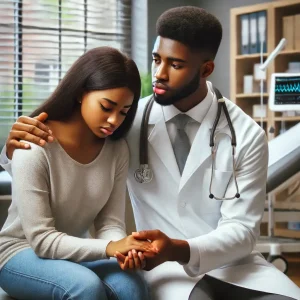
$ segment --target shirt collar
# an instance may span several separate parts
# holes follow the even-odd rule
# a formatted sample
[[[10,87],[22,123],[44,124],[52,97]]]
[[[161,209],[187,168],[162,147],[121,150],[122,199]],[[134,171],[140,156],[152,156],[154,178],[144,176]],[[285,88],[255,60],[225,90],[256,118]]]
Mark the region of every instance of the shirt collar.
[[[206,96],[201,102],[191,109],[185,113],[189,116],[194,120],[200,123],[202,122],[210,107],[213,100],[213,93],[208,85],[208,92]],[[167,106],[162,106],[163,111],[165,120],[165,123],[169,121],[177,115],[181,113],[174,105],[169,105]]]

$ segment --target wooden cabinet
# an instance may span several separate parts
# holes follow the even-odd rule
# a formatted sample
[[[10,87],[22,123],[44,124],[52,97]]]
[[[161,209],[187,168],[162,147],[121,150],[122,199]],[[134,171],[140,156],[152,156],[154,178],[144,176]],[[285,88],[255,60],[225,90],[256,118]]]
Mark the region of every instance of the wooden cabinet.
[[[270,111],[268,107],[268,93],[270,86],[270,74],[284,72],[288,69],[289,62],[295,61],[300,62],[300,53],[299,38],[300,27],[296,30],[295,24],[291,29],[294,40],[288,42],[293,45],[293,49],[283,50],[267,68],[267,78],[264,84],[265,88],[261,97],[259,81],[254,83],[254,92],[249,94],[244,94],[244,75],[253,75],[254,71],[254,65],[263,62],[275,48],[283,36],[284,30],[284,21],[286,17],[300,14],[300,0],[286,0],[284,1],[277,1],[231,9],[231,50],[230,87],[230,99],[243,109],[249,115],[255,119],[258,123],[263,122],[263,127],[270,139],[279,134],[283,126],[287,129],[294,125],[300,121],[300,116],[286,117],[282,113]],[[240,55],[241,33],[241,15],[254,13],[254,12],[266,11],[267,23],[266,37],[267,51],[261,58],[260,53]],[[261,104],[261,100],[267,107],[267,111],[266,116],[262,119],[253,117],[253,105]],[[274,133],[269,132],[271,128],[275,129]]]
[[[300,21],[296,21],[294,25],[291,25],[291,17],[298,15],[297,20],[300,15],[300,0],[287,0],[283,1],[275,1],[249,6],[235,8],[231,9],[231,32],[230,39],[231,43],[230,56],[230,99],[243,109],[243,111],[253,118],[257,122],[262,125],[267,134],[268,138],[271,139],[278,135],[283,128],[288,129],[300,121],[300,116],[287,117],[280,112],[274,112],[269,110],[268,103],[271,74],[285,72],[288,68],[289,62],[300,62],[300,26],[297,25]],[[266,53],[241,54],[242,29],[241,16],[246,14],[250,15],[262,11],[266,11]],[[264,84],[265,89],[260,91],[260,82],[256,82],[259,86],[254,86],[252,93],[244,93],[244,75],[254,75],[254,65],[261,63],[266,60],[268,56],[276,47],[283,37],[289,39],[287,48],[283,49],[268,67]],[[289,214],[286,214],[284,220],[280,220],[275,226],[274,231],[276,235],[288,237],[300,237],[300,231],[295,231],[287,230],[287,221],[292,219]],[[292,186],[287,186],[285,191],[282,191],[275,196],[275,208],[287,212],[291,212],[291,202],[287,201],[288,197],[284,197]],[[253,117],[253,109],[254,105],[258,105],[262,102],[266,107],[266,114],[263,118]],[[298,189],[297,198],[292,204],[298,208],[296,208],[300,213],[300,189]],[[271,133],[269,129],[273,129]]]

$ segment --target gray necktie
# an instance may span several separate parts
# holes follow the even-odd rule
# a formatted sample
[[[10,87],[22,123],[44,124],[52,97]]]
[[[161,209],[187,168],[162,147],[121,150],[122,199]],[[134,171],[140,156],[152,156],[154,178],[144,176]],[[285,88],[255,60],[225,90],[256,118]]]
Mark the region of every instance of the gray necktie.
[[[190,117],[185,114],[179,114],[172,119],[172,120],[175,125],[176,125],[177,129],[175,140],[173,146],[173,148],[177,163],[179,168],[180,174],[182,174],[185,164],[190,150],[190,143],[187,135],[184,129],[186,125],[190,119]]]

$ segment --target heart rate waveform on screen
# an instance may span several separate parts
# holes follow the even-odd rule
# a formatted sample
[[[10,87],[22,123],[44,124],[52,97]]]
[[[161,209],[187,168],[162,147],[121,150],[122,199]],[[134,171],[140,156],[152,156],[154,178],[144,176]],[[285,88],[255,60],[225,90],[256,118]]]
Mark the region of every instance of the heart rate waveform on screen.
[[[276,84],[275,88],[275,92],[278,93],[300,93],[300,83],[294,82],[295,83],[280,84]]]
[[[292,110],[298,110],[300,107],[300,74],[285,74],[285,76],[276,76],[275,74],[271,77],[275,80],[275,84],[270,92],[270,96],[271,100],[269,101],[274,101],[274,105],[286,105],[285,109]]]

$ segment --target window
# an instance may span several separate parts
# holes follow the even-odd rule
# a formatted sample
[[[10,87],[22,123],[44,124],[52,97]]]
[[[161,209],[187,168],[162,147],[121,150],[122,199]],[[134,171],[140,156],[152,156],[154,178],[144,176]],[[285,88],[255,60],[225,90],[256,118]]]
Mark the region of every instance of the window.
[[[0,0],[0,147],[4,145],[8,133],[14,121],[20,116],[29,114],[49,96],[74,61],[88,49],[100,46],[108,45],[119,49],[130,54],[130,26],[131,0],[126,0]]]

